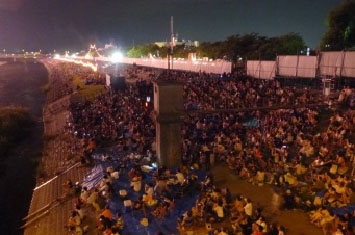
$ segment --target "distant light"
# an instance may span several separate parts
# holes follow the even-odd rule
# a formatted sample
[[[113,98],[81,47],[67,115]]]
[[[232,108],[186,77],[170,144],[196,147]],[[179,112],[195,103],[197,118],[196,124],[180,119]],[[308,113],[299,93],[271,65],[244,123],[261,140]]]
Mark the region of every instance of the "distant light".
[[[78,56],[76,54],[72,54],[71,56],[72,58],[76,58]]]
[[[91,55],[88,53],[83,57],[86,59],[92,59]]]
[[[114,52],[110,58],[111,62],[116,63],[121,62],[123,58],[123,54],[120,52],[115,52],[115,54]]]
[[[59,59],[60,57],[60,55],[59,54],[55,54],[54,58]]]

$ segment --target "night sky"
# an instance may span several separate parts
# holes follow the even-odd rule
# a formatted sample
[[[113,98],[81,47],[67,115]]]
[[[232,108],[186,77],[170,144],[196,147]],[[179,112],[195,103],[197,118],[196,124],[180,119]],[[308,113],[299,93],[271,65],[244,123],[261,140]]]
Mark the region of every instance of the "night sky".
[[[95,42],[102,45],[111,41],[123,47],[145,42],[164,41],[169,37],[170,25],[170,16],[174,15],[175,29],[179,35],[179,39],[206,41],[214,41],[221,40],[231,34],[255,32],[263,35],[272,36],[290,32],[299,32],[304,38],[308,46],[313,47],[318,45],[322,35],[326,31],[325,21],[329,9],[343,1],[339,0],[211,0],[0,0],[0,50],[19,50],[23,49],[30,50],[40,49],[45,50],[61,49],[78,50],[87,47],[89,42]]]

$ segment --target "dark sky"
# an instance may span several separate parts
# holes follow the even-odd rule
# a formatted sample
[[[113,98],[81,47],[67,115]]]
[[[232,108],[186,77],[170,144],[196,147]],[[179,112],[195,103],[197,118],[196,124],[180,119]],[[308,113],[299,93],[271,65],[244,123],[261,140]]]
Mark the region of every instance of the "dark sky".
[[[304,38],[308,46],[317,46],[325,29],[325,20],[328,12],[331,7],[343,1],[340,0],[204,0],[0,0],[0,49],[17,50],[24,48],[28,50],[76,49],[85,48],[90,41],[103,44],[112,41],[116,42],[119,46],[128,46],[135,43],[158,41],[166,40],[169,36],[170,26],[170,16],[174,15],[175,29],[179,34],[179,38],[203,41],[215,41],[220,40],[231,34],[255,32],[264,35],[272,36],[290,32],[299,32]]]

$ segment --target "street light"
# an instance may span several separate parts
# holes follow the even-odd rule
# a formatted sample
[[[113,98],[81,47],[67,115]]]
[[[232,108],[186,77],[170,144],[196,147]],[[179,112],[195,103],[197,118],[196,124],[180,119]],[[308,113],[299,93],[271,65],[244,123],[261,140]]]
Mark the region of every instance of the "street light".
[[[118,52],[116,52],[111,55],[110,59],[112,63],[116,63],[121,62],[124,56],[123,56],[122,52],[116,51]]]

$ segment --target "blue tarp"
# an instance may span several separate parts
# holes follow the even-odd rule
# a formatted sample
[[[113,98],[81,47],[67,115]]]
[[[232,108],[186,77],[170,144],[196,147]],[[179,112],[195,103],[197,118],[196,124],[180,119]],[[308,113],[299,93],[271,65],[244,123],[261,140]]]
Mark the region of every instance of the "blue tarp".
[[[351,216],[352,214],[355,209],[355,204],[352,204],[344,207],[336,208],[332,207],[334,208],[330,208],[328,209],[336,215],[341,216],[342,216],[346,213],[349,213]]]
[[[90,190],[96,187],[100,182],[103,178],[104,174],[104,171],[103,164],[98,164],[87,174],[86,174],[82,184],[82,187],[86,187],[89,191]]]
[[[123,235],[136,234],[146,234],[153,235],[158,232],[162,232],[165,234],[177,234],[177,218],[194,206],[199,194],[198,190],[195,190],[186,195],[181,199],[176,199],[174,209],[168,217],[164,218],[157,218],[151,215],[151,209],[146,208],[147,215],[149,222],[149,226],[147,227],[142,226],[140,222],[144,216],[143,209],[131,212],[126,212],[122,200],[118,194],[119,190],[125,189],[128,193],[127,198],[133,202],[143,195],[143,191],[139,193],[135,192],[131,189],[128,174],[129,167],[126,168],[122,170],[118,180],[113,180],[113,186],[114,192],[111,199],[108,204],[114,219],[116,218],[116,214],[119,213],[123,216],[124,226]],[[107,162],[103,161],[102,154],[96,154],[92,156],[96,161],[97,165],[93,168],[91,172],[85,176],[83,186],[85,186],[89,189],[96,187],[102,179],[107,167],[110,166],[117,167],[119,164],[119,157],[111,157],[111,161]],[[198,175],[199,182],[203,180],[206,174],[201,170],[194,173]],[[142,183],[142,190],[144,189],[144,185],[151,180],[151,176],[147,174]]]
[[[128,212],[125,213],[125,209],[122,201],[117,194],[114,194],[111,201],[109,203],[109,208],[114,216],[117,212],[123,216],[124,224],[125,224],[123,232],[124,235],[133,234],[150,234],[152,235],[158,232],[162,232],[165,234],[177,234],[178,232],[176,228],[177,226],[177,218],[179,217],[188,210],[190,210],[194,205],[199,195],[198,191],[193,191],[190,195],[186,195],[181,199],[176,199],[174,209],[168,217],[159,219],[151,215],[151,210],[148,208],[146,208],[147,215],[149,222],[149,226],[146,228],[139,223],[144,216],[143,210]],[[114,191],[117,192],[122,189],[127,190],[128,194],[128,198],[133,201],[139,198],[143,193],[138,193],[131,190],[128,176],[127,175],[128,172],[123,172],[118,180],[114,182]],[[150,176],[142,182],[146,183],[150,180]],[[200,174],[199,180],[202,180],[204,174]]]
[[[349,213],[351,215],[355,209],[355,204],[351,204],[344,207],[338,207],[340,208],[334,207],[328,207],[328,210],[332,212],[336,215],[338,216],[342,216],[346,213]],[[318,197],[323,198],[325,194],[325,192],[327,191],[323,190],[319,192],[317,192],[315,196]]]

